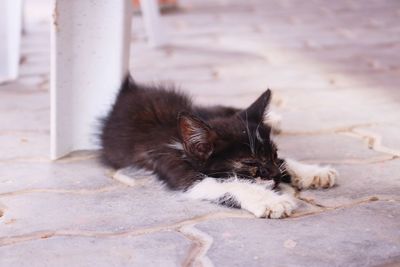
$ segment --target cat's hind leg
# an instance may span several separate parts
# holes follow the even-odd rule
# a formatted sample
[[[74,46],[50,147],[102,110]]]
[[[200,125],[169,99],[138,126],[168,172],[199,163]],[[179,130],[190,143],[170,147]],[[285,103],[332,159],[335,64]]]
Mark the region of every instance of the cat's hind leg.
[[[321,166],[314,164],[306,164],[290,159],[284,159],[284,168],[286,173],[290,175],[290,183],[295,187],[299,189],[316,188],[329,188],[335,185],[338,176],[338,172],[330,166]]]
[[[248,181],[234,178],[226,180],[217,180],[213,178],[205,178],[191,187],[186,192],[187,196],[191,198],[211,201],[227,206],[245,209],[260,218],[283,218],[291,215],[296,206],[295,200],[289,195],[285,194],[281,195],[259,184],[251,183]]]
[[[134,166],[130,166],[128,167],[122,168],[117,170],[112,174],[112,178],[118,181],[123,184],[127,185],[128,186],[135,186],[138,181],[143,181],[143,179],[148,179],[152,174],[153,173],[144,169],[135,167]]]

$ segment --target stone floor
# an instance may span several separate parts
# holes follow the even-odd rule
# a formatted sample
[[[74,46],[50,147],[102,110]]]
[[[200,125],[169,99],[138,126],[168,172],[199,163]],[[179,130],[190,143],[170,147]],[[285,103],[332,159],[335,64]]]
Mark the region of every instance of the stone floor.
[[[136,80],[144,82],[173,82],[190,92],[199,103],[246,106],[269,86],[274,92],[273,109],[283,115],[283,132],[276,138],[282,153],[306,162],[318,162],[334,166],[340,173],[339,185],[329,190],[304,191],[298,196],[300,208],[292,217],[281,220],[256,219],[244,211],[233,210],[198,201],[190,201],[167,191],[152,178],[142,174],[135,175],[135,186],[128,186],[112,178],[113,171],[99,165],[96,151],[77,152],[56,162],[49,162],[49,44],[47,0],[28,0],[27,5],[30,12],[23,41],[20,80],[0,86],[0,266],[400,266],[400,3],[396,0],[380,1],[376,0],[340,1],[253,0],[249,1],[182,0],[178,11],[166,13],[163,18],[170,43],[163,49],[151,49],[146,45],[142,23],[139,17],[134,16],[131,68]]]

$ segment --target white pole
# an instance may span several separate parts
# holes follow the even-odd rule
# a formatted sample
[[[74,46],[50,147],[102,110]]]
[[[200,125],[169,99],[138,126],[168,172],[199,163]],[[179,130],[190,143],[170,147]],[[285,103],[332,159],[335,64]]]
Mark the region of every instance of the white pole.
[[[51,158],[56,159],[74,150],[89,149],[97,148],[97,134],[99,130],[99,119],[107,113],[118,91],[121,82],[128,70],[131,16],[131,0],[94,0],[90,1],[76,0],[55,0],[51,33]]]
[[[157,0],[141,0],[140,2],[141,10],[143,15],[144,23],[148,40],[149,45],[153,47],[159,47],[166,44],[166,39],[160,17],[160,13]]]
[[[18,73],[20,57],[20,50],[22,10],[22,4],[21,0],[1,0],[0,3],[0,83],[6,81],[15,79],[18,77]]]

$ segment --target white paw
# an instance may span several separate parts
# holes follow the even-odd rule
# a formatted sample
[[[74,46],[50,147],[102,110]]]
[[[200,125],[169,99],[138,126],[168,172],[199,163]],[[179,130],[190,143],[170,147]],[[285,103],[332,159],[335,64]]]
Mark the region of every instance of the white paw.
[[[313,188],[329,188],[335,185],[336,180],[338,176],[338,172],[334,169],[328,166],[323,167],[315,165],[304,165],[306,166],[301,173],[297,173],[293,178],[292,184],[296,187],[300,189]]]
[[[259,202],[254,204],[252,208],[247,210],[253,213],[256,217],[261,218],[270,218],[275,219],[284,218],[290,216],[295,208],[296,208],[296,204],[294,200],[291,196],[287,195],[275,195],[266,197]]]

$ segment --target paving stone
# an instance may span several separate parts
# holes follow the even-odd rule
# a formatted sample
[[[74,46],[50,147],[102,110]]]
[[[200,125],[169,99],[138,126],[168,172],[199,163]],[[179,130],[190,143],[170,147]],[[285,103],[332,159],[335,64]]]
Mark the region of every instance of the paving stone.
[[[399,202],[391,203],[378,202],[312,216],[283,220],[228,219],[202,223],[196,227],[211,236],[214,240],[207,255],[216,266],[351,266],[376,266],[400,261],[400,253],[398,223],[394,219],[400,216]]]
[[[354,108],[352,115],[355,115],[367,107],[375,109],[379,109],[379,104],[391,104],[392,102],[390,96],[374,91],[369,88],[364,88],[362,91],[360,87],[354,88],[343,87],[339,89],[335,88],[331,88],[328,90],[321,89],[317,90],[310,88],[298,87],[297,89],[287,90],[285,89],[279,90],[279,93],[288,98],[288,103],[292,109],[309,109],[316,110],[324,107],[327,109],[331,109],[336,108],[336,114],[341,111],[344,107],[349,108]],[[312,97],[313,101],[309,101]]]
[[[0,162],[0,195],[5,193],[17,191],[37,189],[56,189],[71,190],[90,189],[95,190],[104,187],[117,184],[112,180],[111,175],[112,171],[104,167],[98,162],[96,157],[91,159],[73,160],[70,162],[60,161],[52,162],[48,160],[39,160],[12,161]],[[85,156],[90,158],[90,155]]]
[[[44,110],[49,111],[50,101],[48,92],[41,91],[33,93],[23,93],[22,89],[20,84],[13,84],[9,86],[8,85],[6,91],[5,88],[0,87],[1,89],[5,90],[2,94],[3,98],[0,98],[0,111],[4,112],[5,111],[11,111],[22,110],[29,111]],[[27,91],[31,87],[26,87]]]
[[[247,92],[243,94],[220,94],[217,92],[213,93],[211,92],[207,93],[203,92],[191,90],[191,95],[194,95],[193,99],[195,104],[206,106],[221,105],[226,106],[230,106],[238,108],[247,108],[264,92],[259,90],[251,92]]]
[[[400,166],[400,160],[393,160],[384,162],[372,164],[359,164],[339,165],[333,166],[339,171],[340,175],[336,187],[325,190],[306,190],[302,192],[303,196],[314,199],[318,203],[332,207],[351,203],[355,200],[369,199],[372,197],[377,197],[383,199],[398,199],[398,193],[400,189],[400,176],[398,173]]]
[[[374,125],[370,127],[366,128],[360,127],[361,130],[367,131],[375,134],[381,137],[381,141],[382,145],[390,149],[400,151],[400,124],[395,122],[392,124],[384,124]]]
[[[72,230],[116,232],[175,223],[183,220],[217,211],[228,211],[230,209],[204,202],[185,200],[180,196],[164,190],[156,185],[147,186],[143,185],[136,187],[128,187],[123,186],[103,192],[96,189],[75,192],[55,192],[51,190],[47,190],[36,192],[25,192],[14,194],[0,195],[0,200],[6,208],[2,220],[9,223],[0,225],[0,232],[2,236],[12,236],[41,231],[61,230],[65,229]]]
[[[330,160],[333,163],[348,160],[348,161],[355,160],[364,160],[372,158],[378,158],[384,156],[384,154],[375,151],[368,148],[362,141],[355,138],[337,134],[326,134],[322,135],[305,135],[291,136],[279,135],[275,137],[279,150],[283,156],[300,160],[329,163]]]
[[[50,69],[48,64],[25,64],[20,66],[20,73],[21,77],[30,76],[36,76],[43,75],[49,73]]]
[[[319,61],[332,63],[328,65],[324,65],[324,69],[330,72],[339,72],[344,70],[348,73],[357,74],[365,76],[365,73],[378,73],[398,66],[398,62],[396,57],[393,57],[393,52],[397,50],[398,46],[397,42],[392,43],[387,43],[379,45],[386,48],[384,49],[374,50],[372,45],[361,47],[349,45],[347,46],[340,46],[330,47],[330,53],[325,53],[325,48],[320,49],[306,50],[302,51],[302,55],[308,58],[312,58]]]
[[[33,98],[31,99],[40,98],[45,98],[49,99],[48,92],[44,91],[42,92],[32,85],[37,85],[44,78],[40,76],[32,76],[25,78],[20,78],[16,81],[11,82],[2,84],[0,84],[0,93],[3,97],[2,98],[2,105],[0,108],[5,108],[9,105],[19,105],[19,103],[7,103],[8,96],[13,97],[13,95],[20,96],[23,98]],[[33,81],[34,79],[38,82],[29,84],[24,83],[24,79],[28,79]],[[32,101],[31,104],[33,107],[40,104]],[[49,101],[44,101],[41,105],[45,104],[49,105]],[[36,94],[38,95],[33,95]]]
[[[392,123],[400,120],[400,114],[396,112],[397,104],[389,99],[386,95],[376,96],[376,92],[366,92],[345,90],[335,91],[322,91],[303,92],[294,90],[290,92],[279,92],[285,100],[285,107],[281,112],[283,117],[282,124],[283,131],[317,131],[323,129],[332,129],[356,125],[364,125],[380,123]],[[385,113],[385,116],[380,115]]]
[[[2,161],[16,160],[25,158],[26,159],[48,159],[49,155],[50,148],[49,139],[49,135],[45,130],[43,133],[27,132],[10,132],[0,133],[0,141],[1,145],[0,156],[0,165]]]
[[[18,83],[24,86],[29,86],[30,88],[29,93],[34,93],[43,91],[46,92],[49,90],[49,85],[48,87],[49,81],[48,74],[42,74],[40,75],[22,76],[18,79]]]
[[[34,112],[28,112],[23,110],[19,110],[5,111],[0,112],[0,132],[13,132],[20,131],[37,132],[42,133],[49,130],[50,122],[49,109],[40,109]]]
[[[163,232],[138,236],[127,236],[107,238],[97,237],[54,237],[29,241],[10,246],[0,247],[0,266],[14,266],[16,267],[29,266],[35,267],[46,266],[136,266],[140,267],[145,266],[169,266],[167,267],[179,266],[185,261],[186,254],[189,250],[190,242],[176,233]]]

